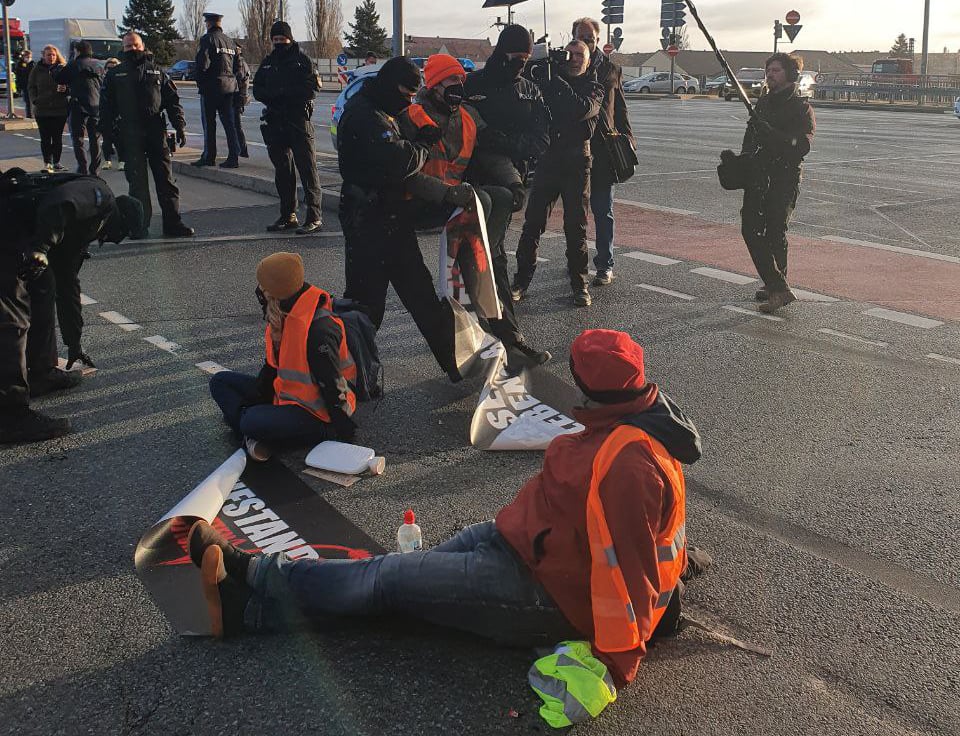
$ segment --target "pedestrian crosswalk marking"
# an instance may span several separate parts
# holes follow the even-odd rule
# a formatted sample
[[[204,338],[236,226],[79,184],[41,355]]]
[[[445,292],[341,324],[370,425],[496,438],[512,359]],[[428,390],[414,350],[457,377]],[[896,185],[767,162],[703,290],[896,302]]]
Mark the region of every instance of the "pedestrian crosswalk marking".
[[[708,267],[700,267],[691,269],[691,273],[697,274],[729,283],[744,285],[756,282],[758,279],[737,273],[722,270]]]
[[[135,323],[131,320],[123,315],[115,311],[108,311],[99,313],[99,316],[116,325],[126,332],[142,329],[141,325]]]
[[[89,305],[95,304],[98,302],[89,296],[81,292],[80,297],[80,304],[84,306]]]
[[[878,318],[924,329],[929,329],[943,325],[944,322],[908,313],[878,307],[869,309],[863,312],[864,315]]]
[[[644,283],[640,283],[638,286],[646,290],[660,293],[680,299],[687,300],[694,300],[697,298],[691,295],[661,287]]]
[[[160,335],[154,335],[143,339],[147,342],[152,344],[162,350],[172,353],[181,348],[180,345],[167,339]]]
[[[620,254],[624,257],[664,266],[677,264],[682,262],[679,260],[655,254],[648,253],[641,251],[635,251],[631,250]]]
[[[770,321],[781,322],[785,321],[784,318],[773,315],[765,314],[751,309],[730,305],[724,305],[723,309],[734,312],[747,315],[753,317],[765,319]]]
[[[212,375],[224,371],[228,370],[228,369],[213,361],[204,361],[195,364],[196,367],[207,373]]]
[[[818,332],[865,344],[873,345],[879,347],[888,347],[888,343],[883,341],[878,341],[852,335],[828,328],[819,328]]]

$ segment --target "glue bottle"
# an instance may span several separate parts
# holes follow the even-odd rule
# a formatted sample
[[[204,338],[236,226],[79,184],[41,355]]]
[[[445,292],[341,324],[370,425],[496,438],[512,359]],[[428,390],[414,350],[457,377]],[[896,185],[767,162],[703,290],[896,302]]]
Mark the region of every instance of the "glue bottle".
[[[416,519],[414,511],[409,509],[404,512],[404,523],[399,527],[397,535],[398,548],[401,553],[405,553],[422,550],[422,537],[421,528],[415,523]]]

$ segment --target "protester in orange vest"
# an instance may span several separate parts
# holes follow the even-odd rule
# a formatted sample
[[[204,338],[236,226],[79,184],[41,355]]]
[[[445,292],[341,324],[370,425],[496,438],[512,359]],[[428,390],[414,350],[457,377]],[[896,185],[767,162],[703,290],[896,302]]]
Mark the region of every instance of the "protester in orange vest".
[[[694,425],[656,385],[645,380],[642,348],[623,332],[588,329],[573,341],[570,367],[587,400],[575,418],[587,427],[582,433],[558,437],[548,447],[542,469],[493,520],[467,527],[453,538],[428,551],[384,555],[360,560],[294,560],[282,554],[250,555],[230,544],[204,521],[196,522],[189,536],[190,557],[200,568],[215,635],[300,626],[313,618],[400,613],[514,645],[551,646],[565,639],[589,639],[597,656],[609,666],[618,686],[632,680],[651,637],[676,631],[680,613],[679,580],[682,573],[697,574],[711,563],[707,554],[689,555],[685,542],[684,482],[680,462],[691,463],[700,458],[700,437]]]
[[[424,88],[419,92],[416,102],[401,113],[399,120],[400,131],[408,140],[428,146],[428,159],[421,171],[422,176],[409,178],[406,187],[409,196],[414,197],[415,221],[418,229],[442,227],[457,206],[474,207],[474,188],[466,182],[468,169],[476,151],[477,135],[484,124],[478,113],[463,100],[466,73],[459,61],[448,54],[435,54],[428,58],[424,67]],[[504,239],[512,217],[514,195],[508,187],[487,185],[475,187],[483,210],[493,265],[493,273],[503,315],[502,319],[488,320],[488,330],[508,348],[512,348],[534,365],[543,364],[551,358],[550,352],[538,350],[527,342],[518,325],[511,296],[507,257],[504,248]]]
[[[257,292],[267,323],[265,335],[265,364],[257,377],[230,371],[222,371],[212,376],[210,384],[211,395],[222,410],[225,420],[242,441],[249,457],[257,462],[269,459],[274,446],[284,444],[311,444],[331,439],[351,440],[357,427],[352,419],[356,404],[354,388],[357,370],[347,346],[344,324],[334,312],[331,294],[306,282],[303,262],[299,254],[278,252],[263,259],[257,267]]]

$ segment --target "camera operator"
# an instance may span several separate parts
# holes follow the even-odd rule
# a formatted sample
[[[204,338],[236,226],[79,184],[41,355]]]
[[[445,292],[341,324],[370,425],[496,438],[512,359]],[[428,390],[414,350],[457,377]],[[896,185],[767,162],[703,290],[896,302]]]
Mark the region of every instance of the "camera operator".
[[[590,306],[591,299],[587,286],[588,264],[586,233],[591,164],[590,141],[594,133],[604,96],[603,86],[597,82],[596,72],[590,68],[589,50],[582,41],[573,41],[564,49],[551,50],[548,59],[533,65],[529,73],[540,87],[551,115],[550,146],[538,162],[517,252],[518,270],[513,283],[513,298],[518,301],[525,296],[535,272],[538,245],[552,207],[559,197],[562,201],[568,272],[575,306]]]

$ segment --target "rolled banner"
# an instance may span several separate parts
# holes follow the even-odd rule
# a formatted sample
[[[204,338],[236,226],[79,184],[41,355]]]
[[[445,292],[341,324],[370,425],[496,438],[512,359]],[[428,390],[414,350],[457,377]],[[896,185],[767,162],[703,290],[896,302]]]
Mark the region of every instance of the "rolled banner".
[[[174,507],[158,520],[157,524],[174,517],[195,517],[211,522],[217,515],[245,469],[247,456],[243,449],[239,449],[208,476]]]

